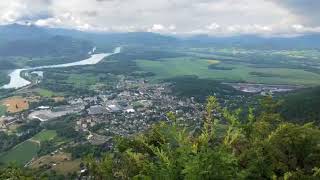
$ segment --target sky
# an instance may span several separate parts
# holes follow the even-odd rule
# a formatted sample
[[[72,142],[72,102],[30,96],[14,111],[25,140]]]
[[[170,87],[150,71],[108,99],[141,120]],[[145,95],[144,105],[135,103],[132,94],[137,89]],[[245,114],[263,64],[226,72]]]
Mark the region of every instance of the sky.
[[[225,36],[245,34],[254,34],[270,36],[275,36],[280,35],[287,36],[320,32],[320,0],[0,0],[0,24],[24,23],[47,27],[69,28],[85,31],[124,32],[153,32],[165,34],[179,34],[183,35],[206,34],[217,36]]]

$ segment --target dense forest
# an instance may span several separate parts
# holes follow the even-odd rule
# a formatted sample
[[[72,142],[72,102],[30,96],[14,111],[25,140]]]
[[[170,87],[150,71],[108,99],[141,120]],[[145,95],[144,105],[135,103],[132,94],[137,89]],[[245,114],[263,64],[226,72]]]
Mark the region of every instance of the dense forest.
[[[196,76],[192,75],[187,75],[189,76],[183,76],[167,79],[163,81],[167,82],[172,83],[172,87],[171,87],[174,94],[181,97],[193,97],[198,101],[204,103],[209,95],[213,94],[214,93],[216,97],[217,96],[222,99],[226,98],[226,96],[235,95],[244,95],[246,94],[236,90],[230,86],[228,85],[222,84],[221,82],[209,79],[201,79]]]
[[[296,92],[288,94],[284,99],[285,100],[283,106],[283,114],[286,118],[291,119],[297,122],[307,122],[311,120],[316,121],[318,126],[320,123],[320,91],[320,87],[313,87],[315,88],[310,88],[306,89]]]
[[[320,179],[320,146],[320,131],[318,127],[311,123],[301,125],[301,124],[290,123],[279,114],[278,110],[281,103],[274,101],[270,96],[262,100],[259,110],[250,108],[247,118],[239,121],[239,111],[229,111],[220,107],[217,98],[209,96],[206,106],[206,111],[202,127],[191,129],[178,121],[173,113],[168,113],[169,121],[164,121],[155,125],[148,131],[131,138],[117,138],[114,150],[104,154],[100,159],[93,155],[83,157],[88,173],[84,175],[93,179]],[[22,169],[12,165],[0,170],[0,179],[22,179],[26,178],[33,179],[49,179],[53,177],[63,177],[53,174],[42,174],[34,170]]]

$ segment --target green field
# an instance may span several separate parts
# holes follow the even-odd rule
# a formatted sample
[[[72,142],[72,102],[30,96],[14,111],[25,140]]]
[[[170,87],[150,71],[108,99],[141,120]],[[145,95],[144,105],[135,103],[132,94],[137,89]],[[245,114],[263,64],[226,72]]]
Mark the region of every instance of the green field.
[[[57,135],[56,131],[52,130],[45,130],[43,131],[42,131],[34,136],[34,137],[31,139],[35,141],[39,141],[41,142],[50,140],[56,137]]]
[[[184,58],[178,58],[164,59],[160,61],[138,60],[136,61],[139,67],[148,72],[152,72],[156,74],[152,79],[165,79],[185,75],[196,75],[200,78],[206,78],[218,80],[229,81],[243,81],[255,83],[282,84],[297,84],[314,86],[315,85],[320,85],[320,75],[302,70],[298,69],[280,68],[255,68],[243,63],[233,64],[221,62],[216,67],[223,67],[232,68],[232,70],[223,70],[207,69],[210,64],[208,60],[186,57]],[[267,73],[273,75],[272,77],[262,77],[251,75],[250,72],[256,72]]]
[[[0,117],[4,115],[5,115],[6,111],[6,106],[0,104]]]
[[[87,73],[85,74],[70,74],[66,82],[75,85],[77,87],[87,87],[96,84],[100,76],[101,75],[90,74],[92,73]]]
[[[23,165],[30,161],[37,153],[37,152],[39,149],[39,144],[35,142],[28,140],[24,142],[19,144],[12,149],[6,153],[1,155],[0,158],[0,162],[6,164],[10,163],[11,162],[17,163],[17,165]]]
[[[55,93],[49,90],[40,88],[38,89],[36,89],[36,91],[40,96],[45,97],[51,97],[55,96]]]
[[[11,162],[17,163],[19,165],[23,165],[30,161],[33,157],[37,155],[37,153],[40,148],[40,143],[44,141],[50,140],[57,136],[56,131],[52,130],[44,130],[37,134],[33,137],[30,139],[19,144],[13,148],[9,151],[1,155],[0,156],[0,162],[6,164],[10,163]]]

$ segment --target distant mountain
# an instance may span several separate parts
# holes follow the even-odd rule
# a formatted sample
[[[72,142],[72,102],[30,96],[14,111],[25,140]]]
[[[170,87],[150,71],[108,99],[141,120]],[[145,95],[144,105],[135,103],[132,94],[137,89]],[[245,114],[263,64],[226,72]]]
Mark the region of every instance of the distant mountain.
[[[306,35],[294,37],[264,37],[253,35],[247,35],[227,37],[213,37],[206,35],[192,36],[194,37],[184,38],[185,44],[192,46],[208,46],[231,47],[251,48],[268,49],[308,49],[313,48],[320,49],[320,34],[309,34],[311,35]]]
[[[32,45],[39,41],[39,45],[45,43],[42,41],[47,40],[48,44],[50,39],[55,36],[71,37],[74,39],[81,39],[90,42],[99,48],[97,49],[104,52],[109,51],[115,47],[120,45],[149,46],[173,46],[182,42],[177,38],[153,33],[145,32],[118,33],[100,33],[86,32],[68,29],[51,28],[47,28],[34,26],[28,26],[16,24],[11,24],[13,25],[0,26],[0,45],[7,44],[9,41],[9,47],[13,47],[13,45],[18,45],[20,43],[24,46],[29,41]],[[4,52],[4,50],[0,50],[0,54]]]
[[[64,56],[85,55],[92,49],[94,45],[89,41],[71,37],[72,36],[59,35],[53,34],[50,30],[46,28],[42,28],[35,26],[27,26],[15,24],[11,24],[13,25],[0,26],[0,56],[27,56],[31,57],[48,56]]]
[[[0,46],[0,56],[26,56],[30,57],[49,56],[53,56],[57,57],[62,56],[72,56],[76,54],[81,54],[85,55],[91,50],[93,46],[90,42],[83,40],[75,39],[70,37],[62,36],[48,36],[50,37],[45,37],[41,39],[26,39],[10,41]]]
[[[74,30],[58,29],[49,29],[49,32],[53,34],[66,35],[71,36],[76,38],[80,38],[90,40],[98,44],[105,45],[131,45],[154,46],[200,46],[233,47],[249,48],[272,49],[301,49],[320,48],[320,34],[312,34],[294,37],[263,37],[255,35],[246,35],[226,37],[215,37],[207,35],[199,35],[186,38],[176,37],[153,33],[147,32],[140,32],[118,33],[95,33],[83,32]]]
[[[181,41],[180,39],[173,37],[154,33],[146,32],[139,32],[117,33],[101,33],[83,32],[74,30],[56,29],[50,29],[49,32],[53,34],[62,35],[66,35],[71,36],[75,38],[79,38],[89,40],[95,43],[98,47],[102,48],[110,46],[112,47],[119,46],[124,46],[128,45],[135,46],[174,46],[179,44],[184,41]]]
[[[16,24],[12,24],[10,25],[0,26],[0,38],[1,42],[0,43],[3,44],[4,42],[17,40],[26,39],[40,39],[44,37],[48,37],[50,35],[49,34],[45,28],[43,28],[35,26],[29,26]]]
[[[185,47],[233,47],[248,48],[271,49],[308,49],[313,48],[320,49],[320,34],[313,34],[296,37],[263,37],[252,35],[247,35],[227,37],[214,37],[206,35],[201,35],[184,38],[170,36],[147,32],[110,33],[98,33],[77,31],[77,30],[53,28],[46,28],[34,26],[28,26],[16,24],[12,24],[12,25],[0,26],[0,55],[7,54],[12,55],[13,47],[17,47],[16,52],[21,55],[27,54],[30,55],[34,55],[37,53],[31,52],[32,47],[36,51],[39,47],[44,49],[42,54],[49,53],[43,46],[51,48],[54,53],[63,54],[64,50],[58,48],[74,47],[76,49],[66,51],[68,53],[75,52],[79,47],[81,51],[91,44],[98,47],[98,51],[108,52],[116,46],[124,46],[128,45],[148,47],[159,47],[170,48],[187,46]],[[81,45],[76,45],[77,40]]]

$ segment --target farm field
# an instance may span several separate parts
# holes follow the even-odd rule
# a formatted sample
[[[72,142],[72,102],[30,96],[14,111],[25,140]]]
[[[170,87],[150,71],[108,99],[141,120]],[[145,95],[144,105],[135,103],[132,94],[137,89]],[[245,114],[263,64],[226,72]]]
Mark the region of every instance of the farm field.
[[[19,96],[16,96],[12,97],[5,99],[1,102],[2,104],[2,105],[6,106],[8,114],[9,113],[15,113],[20,112],[24,110],[27,110],[29,108],[29,104],[27,100],[24,98]]]
[[[155,73],[153,79],[157,80],[170,78],[178,76],[189,75],[196,75],[200,78],[205,78],[217,80],[228,81],[244,81],[252,83],[282,84],[295,84],[311,86],[320,85],[320,75],[310,72],[305,71],[301,69],[277,68],[255,68],[243,63],[230,63],[220,62],[217,60],[215,61],[217,69],[210,69],[207,67],[213,63],[209,60],[186,57],[187,58],[179,58],[163,59],[160,61],[138,60],[136,61],[139,67],[146,71]],[[259,73],[267,73],[271,76],[265,77],[259,76],[252,74],[252,72]]]
[[[99,77],[99,75],[96,75],[89,73],[85,74],[71,74],[69,75],[67,81],[65,82],[73,84],[77,87],[81,87],[93,85],[97,82],[97,80]]]
[[[40,148],[38,143],[28,140],[19,144],[12,149],[6,153],[2,154],[0,157],[0,162],[6,164],[12,162],[18,163],[16,164],[22,166],[31,160],[37,153],[37,152],[39,149]]]
[[[32,158],[36,156],[38,151],[40,148],[41,142],[53,139],[57,135],[55,131],[51,130],[45,130],[40,132],[34,136],[30,139],[23,142],[19,144],[7,152],[1,155],[0,156],[0,162],[6,164],[13,162],[17,163],[19,165],[23,165],[30,161]]]
[[[55,94],[55,93],[49,90],[40,88],[36,88],[38,89],[35,89],[35,92],[41,96],[44,97],[49,97],[50,98],[54,96]]]
[[[79,159],[72,160],[71,155],[72,154],[67,153],[63,153],[59,152],[59,153],[52,155],[46,155],[41,157],[30,164],[30,167],[34,169],[37,169],[44,165],[48,165],[51,166],[51,170],[53,170],[60,174],[65,174],[65,175],[70,172],[73,172],[79,170],[81,160]]]
[[[32,140],[41,142],[50,140],[56,137],[57,135],[56,131],[52,130],[46,130],[39,132],[39,133],[32,137]]]

